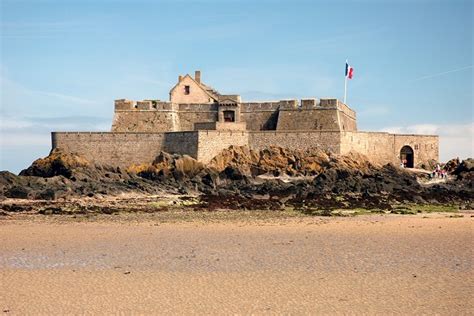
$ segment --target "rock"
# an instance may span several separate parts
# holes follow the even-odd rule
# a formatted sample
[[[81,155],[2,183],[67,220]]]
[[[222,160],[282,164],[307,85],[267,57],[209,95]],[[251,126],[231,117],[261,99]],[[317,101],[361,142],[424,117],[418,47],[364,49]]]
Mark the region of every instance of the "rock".
[[[452,173],[458,176],[458,178],[462,178],[467,176],[471,173],[474,172],[474,159],[470,158],[463,160],[455,169]]]
[[[203,164],[195,159],[187,155],[183,155],[183,156],[179,158],[174,160],[174,170],[175,178],[192,177],[201,171],[203,167]]]
[[[327,154],[318,149],[294,150],[273,146],[257,151],[244,146],[232,146],[224,150],[206,165],[189,156],[160,152],[151,164],[131,165],[128,169],[89,163],[84,157],[56,149],[47,157],[37,160],[19,176],[6,172],[0,172],[0,199],[8,197],[53,200],[87,196],[97,199],[126,192],[140,193],[203,194],[210,197],[207,203],[210,208],[255,209],[277,210],[286,207],[322,209],[332,210],[336,208],[364,207],[390,210],[391,204],[413,202],[422,204],[434,201],[441,203],[457,203],[461,201],[466,205],[471,205],[474,198],[474,160],[468,159],[455,166],[455,160],[444,167],[450,169],[457,180],[429,185],[420,185],[415,174],[390,164],[383,166],[371,163],[365,156],[354,152],[344,155]]]
[[[10,172],[6,171],[0,171],[0,187],[4,187],[7,186],[14,184],[18,182],[18,176]]]
[[[21,171],[20,174],[22,176],[27,176],[50,177],[61,175],[65,176],[67,178],[71,177],[73,169],[82,167],[86,167],[90,165],[89,161],[83,157],[79,155],[72,153],[64,152],[62,149],[54,148],[46,158],[41,158],[34,161],[32,165],[26,169]]]
[[[460,164],[460,162],[458,158],[457,158],[449,160],[445,165],[444,163],[443,169],[447,171],[450,174],[454,172],[458,167]],[[431,171],[435,170],[436,166],[436,164],[432,167],[434,168],[429,169],[427,169]]]
[[[27,199],[28,199],[29,195],[31,191],[29,188],[22,186],[15,185],[6,190],[5,195],[8,198]]]
[[[304,175],[314,175],[321,171],[323,167],[329,160],[329,156],[323,152],[317,149],[301,150],[292,150],[275,146],[271,146],[260,151],[251,150],[246,146],[231,146],[212,159],[208,166],[220,172],[224,171],[229,166],[239,169],[241,173],[253,177],[264,174],[272,174],[276,176],[285,174],[293,176]]]
[[[54,200],[57,198],[56,191],[50,188],[48,188],[43,191],[39,192],[36,197],[38,199],[50,200]]]
[[[221,174],[225,176],[227,178],[231,180],[242,180],[246,179],[246,176],[242,170],[236,167],[229,166],[224,169],[224,170]]]

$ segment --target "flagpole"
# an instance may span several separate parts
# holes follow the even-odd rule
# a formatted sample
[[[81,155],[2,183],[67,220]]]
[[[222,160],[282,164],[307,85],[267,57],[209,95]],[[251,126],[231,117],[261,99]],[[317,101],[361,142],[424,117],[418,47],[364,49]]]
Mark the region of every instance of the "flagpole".
[[[347,90],[347,74],[345,77],[345,81],[344,96],[344,102],[342,103],[347,104],[346,102]]]
[[[347,80],[348,74],[345,73],[345,80],[344,95],[344,99],[343,103],[346,104],[347,90]],[[346,58],[346,71],[347,69],[348,61]]]

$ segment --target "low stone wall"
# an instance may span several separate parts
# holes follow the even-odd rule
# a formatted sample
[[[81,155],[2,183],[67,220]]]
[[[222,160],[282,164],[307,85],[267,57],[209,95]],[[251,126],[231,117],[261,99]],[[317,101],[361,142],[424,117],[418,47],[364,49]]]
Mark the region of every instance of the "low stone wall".
[[[244,131],[210,131],[198,131],[199,137],[198,144],[199,142],[198,148],[199,146],[198,152],[197,159],[205,163],[209,162],[209,161],[223,150],[233,145],[240,146],[247,146],[249,143],[249,136],[248,132]]]
[[[188,155],[194,158],[198,157],[198,131],[190,131],[188,132],[184,132],[164,133],[164,141],[163,150],[169,153],[176,154]]]
[[[337,154],[340,153],[340,131],[251,131],[249,134],[249,147],[255,150],[260,150],[272,145],[277,146],[294,149],[300,149],[319,148],[323,150],[332,152]]]
[[[102,133],[98,132],[94,133],[82,132],[68,133],[70,132],[52,132],[52,148],[61,148],[68,151],[77,153],[96,163],[117,166],[126,167],[132,164],[139,164],[145,162],[152,162],[160,151],[164,150],[164,133]]]
[[[409,146],[413,149],[414,155],[414,165],[417,166],[424,164],[431,160],[439,160],[439,140],[438,136],[430,135],[398,134],[393,134],[381,132],[343,132],[341,135],[341,153],[345,154],[351,151],[355,151],[364,154],[373,162],[383,164],[392,163],[396,165],[400,164],[400,151],[403,146]]]
[[[351,132],[329,131],[231,131],[201,130],[197,131],[158,133],[78,132],[52,132],[52,148],[60,148],[83,155],[95,163],[126,167],[132,164],[151,163],[161,151],[180,154],[186,154],[203,162],[207,163],[222,150],[232,145],[242,146],[246,145],[255,150],[260,150],[272,145],[293,149],[301,149],[318,148],[338,154],[344,154],[354,151],[365,155],[373,162],[381,164],[392,163],[398,165],[400,161],[400,151],[403,146],[410,146],[414,153],[414,165],[418,166],[431,160],[439,160],[439,140],[437,136],[427,135],[397,135],[380,132]]]
[[[366,155],[371,162],[379,164],[393,163],[397,163],[397,155],[394,154],[395,150],[393,139],[393,135],[381,132],[341,132],[341,153],[346,154],[352,151]]]
[[[423,164],[427,164],[429,160],[433,160],[439,161],[439,137],[435,135],[425,135],[403,134],[394,134],[394,144],[396,157],[399,158],[400,151],[402,147],[406,145],[411,147],[414,151],[414,163],[415,167]],[[399,163],[399,160],[396,162]]]

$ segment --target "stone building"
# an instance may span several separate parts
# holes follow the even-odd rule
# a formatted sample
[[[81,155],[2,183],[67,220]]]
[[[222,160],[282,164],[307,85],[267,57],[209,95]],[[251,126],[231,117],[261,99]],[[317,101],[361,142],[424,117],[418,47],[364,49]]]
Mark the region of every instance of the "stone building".
[[[52,148],[58,147],[84,155],[94,161],[100,163],[122,166],[133,164],[152,162],[160,151],[189,155],[205,163],[209,161],[222,150],[232,145],[246,145],[253,149],[258,150],[271,145],[299,149],[315,147],[338,154],[343,154],[354,151],[364,154],[373,162],[385,164],[405,162],[407,167],[414,167],[432,160],[438,160],[439,150],[438,135],[393,134],[382,132],[371,132],[357,131],[356,112],[340,101],[332,98],[270,101],[266,102],[244,102],[239,95],[224,95],[202,82],[200,71],[196,71],[193,79],[191,75],[179,76],[177,84],[170,90],[169,101],[163,101],[154,99],[138,101],[124,99],[116,100],[111,132],[52,132]]]

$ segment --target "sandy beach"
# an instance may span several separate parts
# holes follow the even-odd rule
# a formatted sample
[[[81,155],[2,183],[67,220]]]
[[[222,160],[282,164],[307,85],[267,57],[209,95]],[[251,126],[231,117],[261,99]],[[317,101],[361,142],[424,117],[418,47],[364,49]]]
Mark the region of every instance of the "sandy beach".
[[[450,217],[445,214],[431,214],[427,216],[375,215],[344,218],[324,217],[263,220],[206,222],[196,221],[165,223],[149,220],[98,221],[94,222],[64,221],[48,217],[41,219],[5,219],[0,222],[0,312],[11,315],[36,314],[252,314],[433,314],[456,315],[473,313],[473,218],[468,212],[461,217]]]

